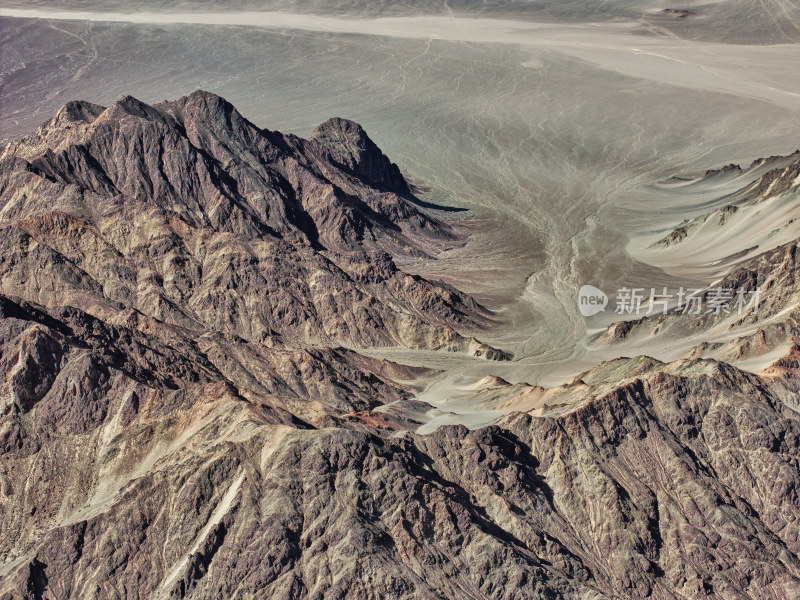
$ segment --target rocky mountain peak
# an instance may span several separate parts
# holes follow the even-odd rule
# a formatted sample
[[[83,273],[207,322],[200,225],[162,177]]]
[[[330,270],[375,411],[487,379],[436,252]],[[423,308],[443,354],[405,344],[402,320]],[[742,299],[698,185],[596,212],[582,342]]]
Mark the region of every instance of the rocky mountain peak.
[[[195,90],[197,91],[173,101],[168,101],[155,105],[155,107],[171,115],[186,128],[201,126],[215,130],[225,131],[229,135],[235,133],[240,135],[244,132],[248,132],[251,137],[247,142],[252,143],[252,136],[260,132],[259,128],[244,118],[232,104],[220,96],[203,90]]]
[[[309,140],[317,151],[328,160],[339,166],[352,175],[380,188],[405,193],[409,193],[409,188],[399,169],[374,143],[359,124],[347,119],[336,117],[326,121],[316,128]]]
[[[45,126],[51,128],[61,128],[69,125],[80,124],[84,125],[92,122],[106,109],[102,106],[85,101],[79,100],[75,101],[71,101],[64,105],[56,114]]]
[[[132,116],[147,120],[162,120],[163,117],[159,111],[130,95],[126,95],[121,97],[104,112],[107,118],[121,118],[125,116]]]

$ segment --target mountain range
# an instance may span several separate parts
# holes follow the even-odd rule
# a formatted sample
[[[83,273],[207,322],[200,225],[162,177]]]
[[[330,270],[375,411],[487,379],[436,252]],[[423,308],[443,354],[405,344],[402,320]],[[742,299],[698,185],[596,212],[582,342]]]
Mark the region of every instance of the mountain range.
[[[0,596],[3,600],[212,598],[343,599],[715,598],[789,600],[800,596],[800,402],[800,350],[796,342],[796,241],[750,257],[728,275],[737,285],[765,287],[765,316],[779,315],[763,345],[788,344],[785,354],[757,373],[740,369],[703,349],[667,363],[643,356],[606,361],[550,390],[489,377],[475,392],[503,408],[494,424],[477,429],[451,424],[423,436],[413,416],[427,410],[415,396],[432,369],[375,358],[375,348],[466,354],[494,361],[511,361],[511,353],[480,341],[500,318],[463,291],[397,267],[406,257],[430,258],[466,242],[461,221],[422,202],[401,172],[355,122],[334,118],[322,124],[306,139],[256,127],[223,98],[203,91],[152,106],[127,96],[107,107],[71,101],[35,133],[7,144],[0,156]],[[774,181],[782,194],[796,189],[796,157],[785,157],[778,174],[732,204],[746,211]],[[665,324],[647,319],[635,325],[614,325],[600,337],[611,344]],[[673,234],[667,249],[692,241]],[[415,407],[413,411],[381,411],[386,405]]]

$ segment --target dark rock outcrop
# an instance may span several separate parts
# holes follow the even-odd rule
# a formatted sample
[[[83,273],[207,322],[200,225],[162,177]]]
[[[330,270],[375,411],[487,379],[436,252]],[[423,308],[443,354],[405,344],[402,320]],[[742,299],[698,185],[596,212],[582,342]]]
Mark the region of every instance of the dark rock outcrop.
[[[313,133],[309,141],[311,146],[327,161],[341,168],[359,180],[379,189],[383,189],[400,193],[410,193],[409,187],[398,167],[389,160],[374,143],[359,124],[340,118],[333,118],[320,125]]]

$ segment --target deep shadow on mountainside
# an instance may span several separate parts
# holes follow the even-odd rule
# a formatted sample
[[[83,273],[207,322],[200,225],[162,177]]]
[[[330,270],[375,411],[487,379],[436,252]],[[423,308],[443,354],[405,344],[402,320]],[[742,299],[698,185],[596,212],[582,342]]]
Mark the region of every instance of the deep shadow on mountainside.
[[[790,599],[800,597],[800,402],[800,348],[757,376],[715,360],[690,358],[668,364],[644,358],[620,359],[591,370],[555,392],[564,406],[556,417],[516,412],[481,430],[449,425],[425,436],[413,432],[414,424],[373,409],[395,401],[412,402],[420,370],[365,356],[361,349],[397,347],[508,359],[507,355],[478,341],[496,317],[453,287],[400,271],[397,256],[429,256],[462,242],[457,226],[419,204],[399,170],[354,122],[332,118],[306,139],[257,128],[217,95],[197,93],[152,107],[127,96],[110,107],[71,102],[37,132],[5,147],[0,161],[0,599],[301,599],[539,599],[660,598]]]

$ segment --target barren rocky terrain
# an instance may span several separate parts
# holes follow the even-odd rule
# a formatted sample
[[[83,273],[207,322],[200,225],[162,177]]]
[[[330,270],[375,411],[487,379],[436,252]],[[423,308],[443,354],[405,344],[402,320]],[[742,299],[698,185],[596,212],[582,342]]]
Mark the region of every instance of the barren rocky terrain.
[[[462,425],[445,425],[426,435],[416,433],[415,393],[430,371],[365,356],[358,349],[384,346],[481,355],[483,360],[512,358],[474,339],[497,318],[468,295],[447,285],[402,273],[393,257],[435,255],[460,242],[461,221],[422,206],[399,170],[354,122],[332,118],[306,139],[257,128],[218,95],[199,92],[154,107],[127,96],[108,107],[71,101],[36,132],[6,146],[0,159],[2,210],[2,417],[0,421],[0,548],[4,599],[109,598],[793,598],[800,594],[800,539],[798,532],[800,350],[796,346],[758,375],[710,358],[690,356],[668,363],[645,357],[611,360],[552,390],[489,378],[468,394],[506,415],[493,425],[471,431]],[[745,264],[732,276],[783,291],[764,306],[770,317],[795,300],[794,244]],[[791,340],[797,327],[786,325],[776,336]]]
[[[669,600],[791,600],[800,597],[800,158],[800,11],[789,0],[690,0],[679,6],[648,0],[516,0],[156,1],[5,0],[0,7],[0,582],[0,600],[135,599]],[[761,294],[757,311],[614,311],[621,287],[692,289],[707,303],[719,288]],[[610,296],[606,310],[585,317],[575,296],[585,283]]]

